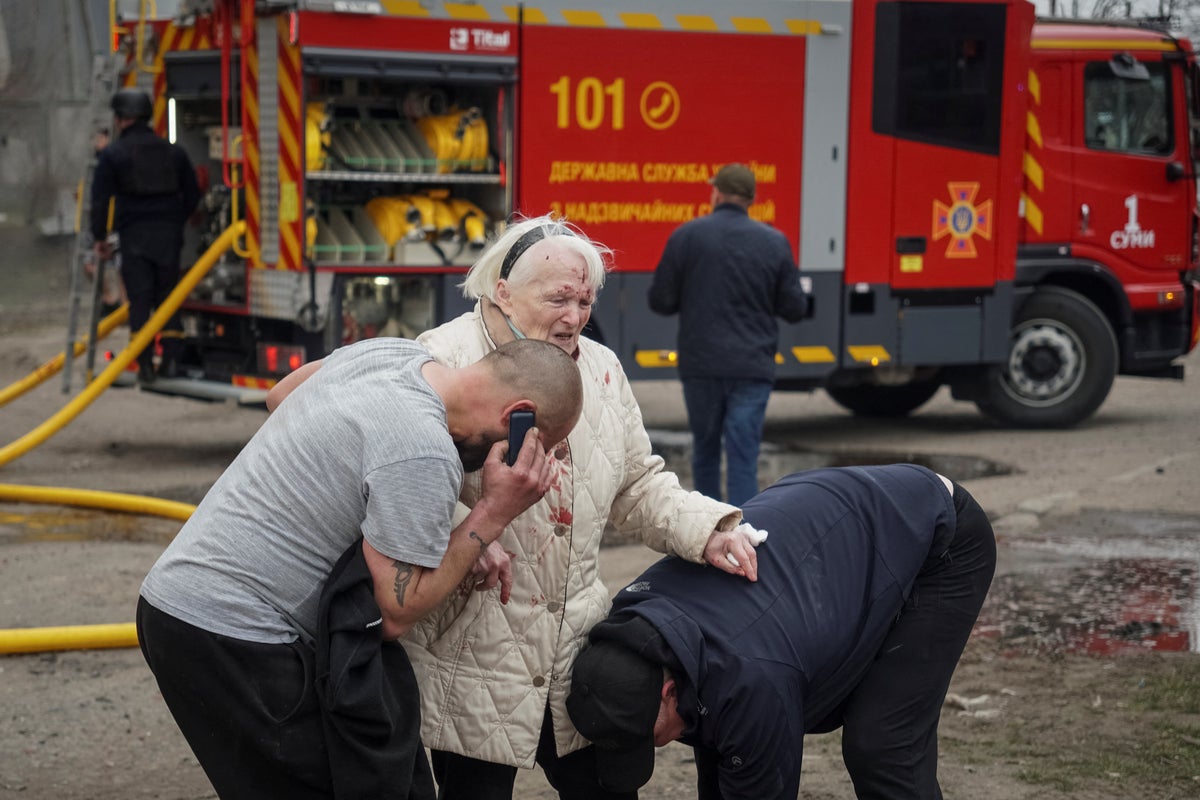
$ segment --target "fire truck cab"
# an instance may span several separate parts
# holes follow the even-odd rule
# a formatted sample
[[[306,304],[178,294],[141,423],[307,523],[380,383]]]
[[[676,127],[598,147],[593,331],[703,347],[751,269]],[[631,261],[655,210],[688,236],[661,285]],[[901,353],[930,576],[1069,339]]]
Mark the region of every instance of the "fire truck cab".
[[[149,25],[153,42],[128,41],[128,52],[149,54],[157,128],[185,146],[209,177],[206,223],[189,236],[197,255],[234,219],[245,219],[246,236],[205,278],[184,308],[188,377],[156,389],[200,394],[202,386],[262,386],[343,344],[375,335],[413,336],[468,309],[456,284],[510,215],[560,214],[615,251],[614,270],[596,306],[589,333],[616,351],[632,379],[674,378],[676,321],[650,313],[645,297],[664,242],[677,225],[709,212],[707,180],[726,162],[752,166],[760,191],[749,213],[786,234],[814,299],[812,317],[780,329],[777,388],[826,391],[845,408],[867,415],[907,415],[945,385],[1003,424],[1047,427],[1077,424],[1100,407],[1116,374],[1182,378],[1177,361],[1197,344],[1196,64],[1190,43],[1162,32],[1081,24],[1034,24],[1033,7],[1023,0],[928,2],[908,0],[749,0],[738,5],[667,0],[580,5],[338,0],[194,0],[176,18]]]
[[[1016,421],[1027,411],[1065,418],[1087,415],[1107,395],[1110,374],[1182,378],[1182,367],[1172,363],[1197,345],[1197,205],[1196,160],[1200,145],[1200,108],[1195,57],[1188,43],[1152,29],[1046,21],[1034,27],[1020,237],[1016,276],[1020,301],[1013,324],[1008,361],[977,397],[984,411]]]

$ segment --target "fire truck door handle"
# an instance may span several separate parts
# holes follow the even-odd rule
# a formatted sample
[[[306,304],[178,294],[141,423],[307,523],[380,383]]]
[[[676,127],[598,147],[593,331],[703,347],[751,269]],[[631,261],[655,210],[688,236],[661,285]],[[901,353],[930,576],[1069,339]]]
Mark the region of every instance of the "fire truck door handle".
[[[1090,208],[1088,204],[1085,203],[1080,205],[1080,229],[1082,233],[1087,233],[1090,228]]]

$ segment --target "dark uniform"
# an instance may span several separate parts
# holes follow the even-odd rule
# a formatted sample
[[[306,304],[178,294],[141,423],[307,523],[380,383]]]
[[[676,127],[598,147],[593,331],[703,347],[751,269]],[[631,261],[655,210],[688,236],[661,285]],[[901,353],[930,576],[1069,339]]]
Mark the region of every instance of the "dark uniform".
[[[129,325],[134,334],[145,324],[154,309],[162,303],[178,282],[184,223],[196,207],[200,195],[193,166],[185,151],[155,134],[147,125],[152,109],[149,97],[138,90],[124,89],[113,98],[113,110],[118,118],[136,120],[121,132],[115,142],[100,152],[92,185],[90,226],[96,243],[106,240],[110,199],[116,198],[113,228],[120,236],[121,273],[129,301]],[[177,313],[161,329],[164,374],[173,374],[182,343],[182,327]],[[142,379],[153,379],[152,348],[147,348],[138,358]]]
[[[595,743],[602,779],[611,789],[631,791],[646,781],[653,766],[653,743],[645,738],[655,721],[665,666],[677,681],[678,713],[686,726],[679,740],[695,748],[700,800],[795,800],[799,789],[804,735],[842,728],[843,757],[859,798],[941,798],[937,777],[937,722],[949,683],[987,593],[995,567],[995,539],[985,513],[961,485],[951,493],[934,473],[915,464],[815,470],[785,477],[742,506],[746,521],[770,534],[758,551],[758,582],[752,583],[676,558],[664,558],[617,594],[609,618],[595,625],[575,665],[567,707],[578,729]],[[633,688],[645,683],[645,697]]]

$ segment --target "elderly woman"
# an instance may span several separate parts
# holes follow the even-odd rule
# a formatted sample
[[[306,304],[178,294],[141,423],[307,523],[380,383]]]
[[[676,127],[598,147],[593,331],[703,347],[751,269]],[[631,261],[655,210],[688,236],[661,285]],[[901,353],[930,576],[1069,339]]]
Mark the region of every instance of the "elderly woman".
[[[441,800],[511,799],[517,769],[539,764],[562,798],[619,798],[599,787],[587,743],[572,726],[565,709],[572,662],[592,625],[605,617],[611,601],[598,571],[599,548],[606,526],[635,534],[652,549],[756,579],[755,551],[736,508],[684,489],[652,451],[638,405],[615,353],[581,335],[604,279],[609,251],[557,219],[543,217],[513,223],[471,269],[462,285],[465,295],[478,301],[474,310],[418,337],[441,364],[468,365],[513,338],[538,338],[557,344],[576,359],[584,382],[584,409],[579,423],[564,442],[546,445],[556,473],[546,497],[518,517],[480,560],[470,584],[422,622],[404,639],[421,686],[423,741],[431,750]],[[470,507],[480,499],[479,477],[467,475],[460,501]]]

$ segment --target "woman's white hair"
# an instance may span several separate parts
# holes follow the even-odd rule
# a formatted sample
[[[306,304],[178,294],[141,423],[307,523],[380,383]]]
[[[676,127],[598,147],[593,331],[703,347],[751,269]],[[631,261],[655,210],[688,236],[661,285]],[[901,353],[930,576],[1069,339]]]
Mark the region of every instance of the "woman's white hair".
[[[460,286],[465,297],[474,300],[484,297],[494,301],[503,266],[509,253],[522,237],[540,227],[542,235],[537,240],[554,239],[557,244],[580,255],[586,263],[586,280],[597,295],[603,286],[613,252],[608,247],[589,239],[575,226],[563,219],[547,215],[533,218],[519,219],[509,224],[494,244],[484,252],[469,270]],[[509,274],[505,276],[509,284],[517,288],[534,277],[531,270],[521,268],[528,265],[526,255],[536,241],[527,244],[509,267]]]

